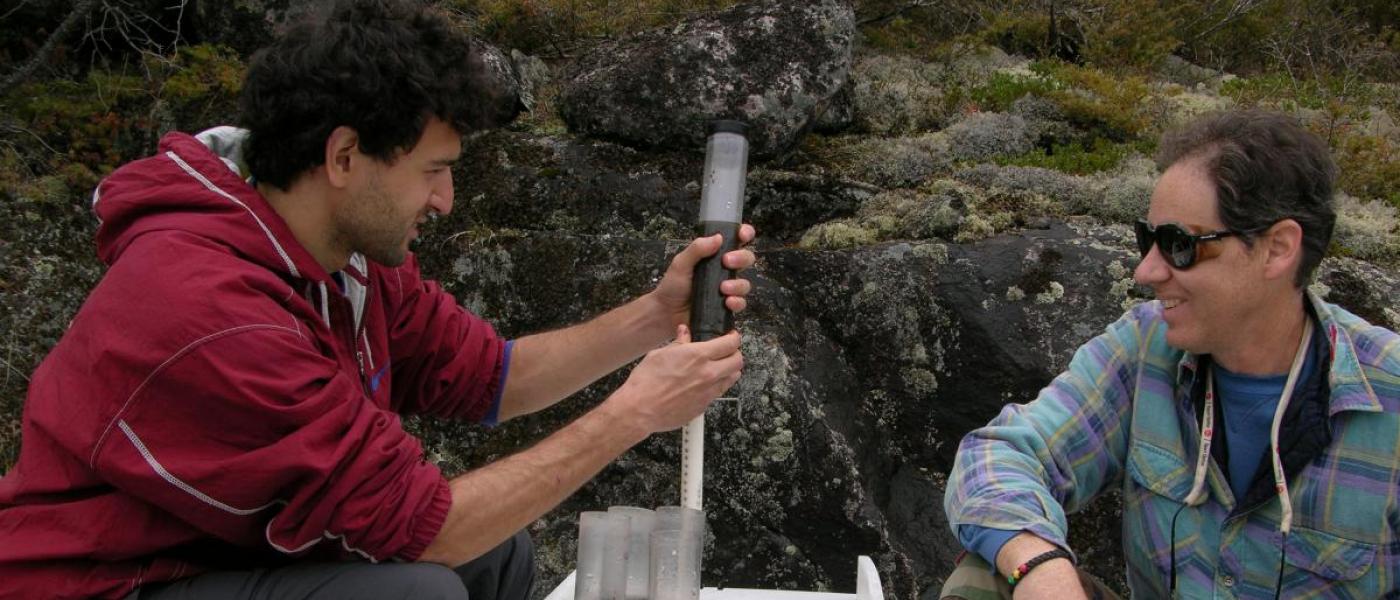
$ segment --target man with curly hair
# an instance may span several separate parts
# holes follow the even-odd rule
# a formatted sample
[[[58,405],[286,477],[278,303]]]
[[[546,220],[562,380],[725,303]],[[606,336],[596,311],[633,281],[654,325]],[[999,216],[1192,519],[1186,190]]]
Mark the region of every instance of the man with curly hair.
[[[502,104],[469,40],[436,11],[408,0],[350,0],[292,29],[253,59],[242,93],[242,128],[165,136],[156,155],[124,166],[105,179],[94,194],[98,253],[110,269],[30,382],[19,462],[0,484],[0,598],[455,598],[525,600],[534,581],[532,551],[524,529],[648,434],[683,426],[737,380],[743,364],[738,333],[690,344],[686,329],[693,267],[720,249],[719,237],[697,239],[677,255],[654,290],[583,325],[507,341],[420,273],[409,245],[427,219],[450,212],[454,198],[451,165],[460,157],[462,136],[500,122]],[[492,424],[545,408],[644,354],[625,382],[598,406],[529,449],[448,480],[425,457],[419,441],[404,430],[399,415],[423,414]],[[721,284],[729,310],[743,310],[750,282],[738,278]],[[720,257],[731,270],[752,266],[753,253],[743,248]],[[741,242],[752,240],[752,227],[742,227]]]

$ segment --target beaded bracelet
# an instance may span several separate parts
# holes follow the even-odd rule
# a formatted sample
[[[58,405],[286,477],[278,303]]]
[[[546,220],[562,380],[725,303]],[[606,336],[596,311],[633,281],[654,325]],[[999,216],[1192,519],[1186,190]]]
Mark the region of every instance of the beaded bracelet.
[[[1063,548],[1056,548],[1031,558],[1025,563],[1017,567],[1007,578],[1008,583],[1013,587],[1015,586],[1034,568],[1045,562],[1059,558],[1063,558],[1073,560],[1071,554]]]

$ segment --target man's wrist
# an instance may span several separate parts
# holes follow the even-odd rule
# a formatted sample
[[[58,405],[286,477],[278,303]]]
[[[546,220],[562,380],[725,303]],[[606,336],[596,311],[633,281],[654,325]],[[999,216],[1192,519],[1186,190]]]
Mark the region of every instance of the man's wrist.
[[[1073,563],[1071,554],[1065,549],[1057,547],[1035,556],[1016,567],[1007,575],[1007,581],[1013,588],[1030,573],[1038,567],[1048,562],[1062,559]]]
[[[636,391],[624,384],[601,403],[583,416],[581,420],[592,420],[596,418],[606,430],[617,435],[623,442],[629,448],[645,439],[652,433],[636,412],[627,409],[626,404],[634,399],[630,397]]]
[[[653,290],[640,297],[637,301],[641,308],[641,327],[648,340],[652,341],[655,345],[659,345],[672,339],[675,335],[677,322],[676,321],[677,315]]]
[[[1019,584],[1012,588],[1012,598],[1018,600],[1022,598],[1053,598],[1067,600],[1086,600],[1090,595],[1079,575],[1077,568],[1067,559],[1057,559],[1046,562],[1028,573]]]
[[[1086,597],[1075,566],[1070,558],[1048,558],[1022,575],[1013,589],[1013,597],[1020,598],[1054,597],[1075,600]],[[1027,531],[1023,531],[1003,545],[997,556],[996,568],[1002,577],[1008,577],[1031,560],[1055,550],[1061,550],[1060,546]],[[1044,596],[1048,592],[1053,592],[1055,596]]]
[[[1026,531],[1022,531],[1003,545],[996,557],[995,565],[999,574],[1004,577],[1011,575],[1017,568],[1033,558],[1044,553],[1060,547],[1036,535]]]

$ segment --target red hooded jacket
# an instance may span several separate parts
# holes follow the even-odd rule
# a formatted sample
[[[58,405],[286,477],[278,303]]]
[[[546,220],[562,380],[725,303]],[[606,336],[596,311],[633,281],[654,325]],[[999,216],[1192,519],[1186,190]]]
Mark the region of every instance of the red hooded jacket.
[[[336,282],[298,242],[270,204],[202,143],[186,134],[164,137],[158,155],[126,165],[104,180],[94,195],[98,255],[109,267],[62,339],[34,373],[24,408],[21,451],[16,466],[0,480],[0,598],[123,597],[141,584],[176,579],[204,571],[274,565],[302,559],[415,560],[439,531],[451,502],[446,480],[401,425],[400,412],[494,421],[509,349],[488,324],[464,310],[434,283],[422,281],[414,259],[392,270],[355,256]]]

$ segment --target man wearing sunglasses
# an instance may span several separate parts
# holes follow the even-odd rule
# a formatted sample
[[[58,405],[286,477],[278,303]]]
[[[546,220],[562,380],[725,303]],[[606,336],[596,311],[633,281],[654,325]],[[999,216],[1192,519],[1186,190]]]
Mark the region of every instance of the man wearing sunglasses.
[[[1332,203],[1335,168],[1323,143],[1288,117],[1256,110],[1208,116],[1164,138],[1159,153],[1160,176],[1147,215],[1135,225],[1141,259],[1134,280],[1153,289],[1157,300],[1137,306],[1077,352],[1068,368],[1027,405],[1007,405],[994,421],[963,439],[944,499],[949,521],[969,552],[943,588],[943,598],[1080,598],[1112,595],[1076,570],[1065,517],[1115,487],[1123,493],[1122,538],[1129,586],[1136,598],[1400,597],[1400,337],[1306,291],[1328,245],[1335,220]]]

